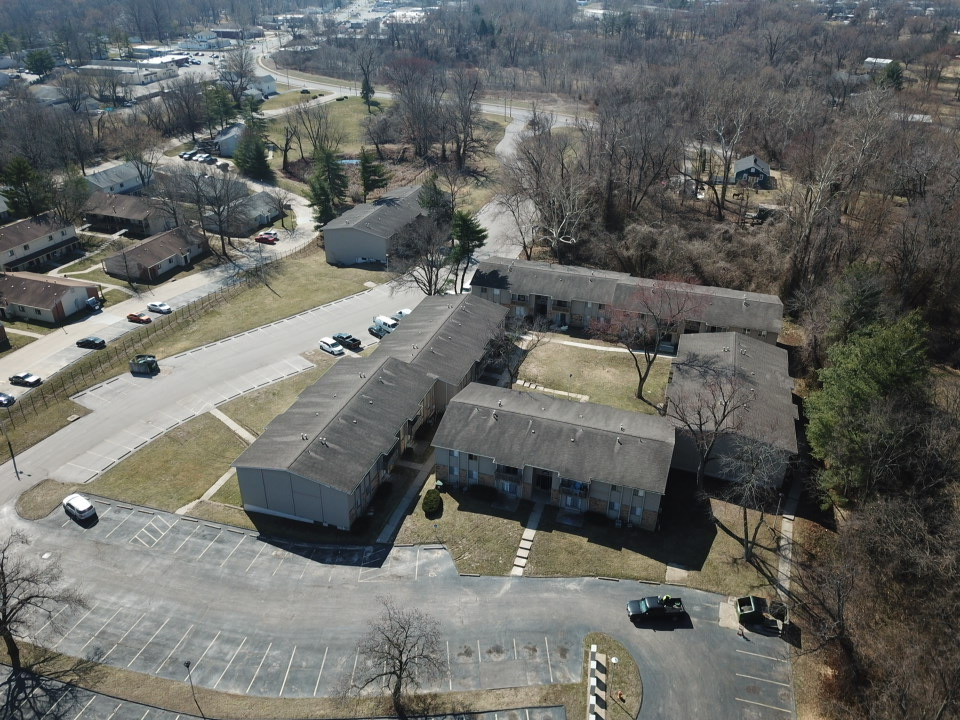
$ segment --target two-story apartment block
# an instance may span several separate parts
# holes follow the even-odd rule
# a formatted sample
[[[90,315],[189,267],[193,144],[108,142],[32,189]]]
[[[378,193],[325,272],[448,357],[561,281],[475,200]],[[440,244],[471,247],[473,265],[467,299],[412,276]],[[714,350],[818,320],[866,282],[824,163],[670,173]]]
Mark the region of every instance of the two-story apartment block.
[[[624,273],[530,261],[494,257],[479,264],[471,284],[474,295],[511,308],[511,313],[518,317],[545,316],[558,327],[588,328],[594,320],[610,319],[611,313],[621,311],[642,315],[661,299],[674,299],[673,305],[686,307],[683,333],[718,332],[734,331],[759,338],[774,345],[782,327],[783,307],[781,300],[773,295],[633,277]],[[675,347],[681,333],[675,333],[669,340]]]
[[[53,213],[47,212],[37,216],[17,221],[0,227],[0,270],[23,270],[56,264],[60,258],[80,249],[80,243],[74,226],[59,220]]]
[[[122,194],[137,192],[150,183],[153,178],[153,169],[136,161],[129,161],[113,167],[87,175],[85,179],[93,192],[99,191],[107,193]]]
[[[86,202],[84,218],[94,231],[113,233],[123,230],[129,235],[145,237],[163,232],[173,226],[173,221],[147,200],[135,196],[98,192],[94,192]]]
[[[657,525],[674,447],[674,428],[661,417],[474,383],[452,399],[434,437],[437,479],[463,488],[474,483],[492,486],[505,494],[546,502],[574,512],[598,512],[618,522],[653,530]]]

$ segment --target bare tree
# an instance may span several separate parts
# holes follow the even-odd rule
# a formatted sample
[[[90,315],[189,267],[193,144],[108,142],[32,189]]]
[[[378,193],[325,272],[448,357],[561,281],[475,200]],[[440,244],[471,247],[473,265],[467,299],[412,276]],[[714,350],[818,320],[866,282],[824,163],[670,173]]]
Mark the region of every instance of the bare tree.
[[[434,63],[420,58],[403,57],[394,61],[387,69],[387,80],[396,97],[407,141],[412,145],[414,154],[420,158],[427,158],[434,143],[440,135],[440,128],[443,119],[441,109],[442,99],[446,88],[443,74],[439,71]]]
[[[523,360],[538,347],[550,341],[551,323],[549,319],[543,316],[523,317],[513,315],[507,317],[504,323],[498,328],[491,341],[489,352],[489,356],[493,361],[503,365],[508,373],[511,385],[517,382],[519,370]]]
[[[639,376],[635,396],[662,414],[666,413],[666,404],[659,406],[644,395],[644,387],[665,343],[672,343],[684,330],[687,321],[703,315],[706,303],[701,297],[692,292],[689,284],[658,280],[649,285],[640,286],[624,307],[611,309],[603,316],[592,321],[588,328],[590,334],[600,339],[622,345],[631,355]]]
[[[404,696],[415,692],[423,682],[439,676],[443,670],[439,621],[417,609],[403,610],[386,598],[380,597],[383,612],[372,624],[370,631],[361,640],[358,647],[358,656],[365,662],[358,664],[347,692],[358,694],[369,688],[379,688],[390,692],[395,711],[404,716]]]
[[[86,607],[85,601],[77,592],[61,586],[62,572],[58,562],[46,562],[41,566],[30,560],[26,552],[30,544],[29,538],[22,531],[14,531],[0,542],[0,635],[4,642],[13,673],[18,674],[23,670],[24,664],[18,639],[25,636],[30,622],[37,620],[30,613],[38,613],[47,620],[52,619],[56,606]]]
[[[295,139],[298,146],[300,157],[304,158],[308,154],[313,154],[318,148],[324,148],[336,153],[345,138],[345,133],[337,121],[332,118],[328,106],[321,104],[308,104],[302,100],[291,113],[295,115],[295,121],[299,129]],[[304,143],[308,145],[304,151]]]
[[[287,229],[285,224],[288,209],[293,198],[292,194],[280,187],[273,187],[267,191],[271,204],[281,219],[281,228]]]
[[[247,89],[251,86],[253,80],[256,75],[256,65],[254,53],[248,45],[242,43],[230,52],[226,53],[221,65],[219,76],[220,81],[230,94],[236,104],[240,104],[242,98]]]
[[[77,73],[59,75],[52,83],[57,89],[58,93],[64,100],[73,113],[77,113],[83,108],[91,93],[91,84],[88,77]]]
[[[397,285],[401,287],[417,287],[426,295],[435,295],[440,293],[453,273],[449,260],[451,248],[449,238],[449,227],[446,223],[439,225],[433,218],[420,216],[399,233],[390,250],[389,261],[389,269]]]
[[[478,135],[476,130],[481,120],[480,102],[484,93],[482,82],[478,71],[461,67],[448,72],[447,77],[450,93],[444,104],[445,118],[445,126],[452,142],[453,163],[458,171],[462,172],[471,158],[487,151],[486,139]]]
[[[497,205],[505,210],[513,221],[525,259],[531,260],[535,244],[535,238],[533,234],[533,227],[535,219],[535,211],[532,201],[525,197],[520,190],[521,185],[518,168],[504,168],[504,191],[496,196],[495,201]]]

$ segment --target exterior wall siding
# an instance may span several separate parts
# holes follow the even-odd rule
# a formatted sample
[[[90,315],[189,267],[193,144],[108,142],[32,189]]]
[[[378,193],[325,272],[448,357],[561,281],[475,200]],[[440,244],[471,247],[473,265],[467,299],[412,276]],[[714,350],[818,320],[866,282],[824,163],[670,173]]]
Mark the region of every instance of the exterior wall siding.
[[[358,257],[371,258],[379,262],[386,262],[388,240],[353,228],[339,228],[324,231],[324,245],[327,261],[332,264],[350,265],[356,263]]]

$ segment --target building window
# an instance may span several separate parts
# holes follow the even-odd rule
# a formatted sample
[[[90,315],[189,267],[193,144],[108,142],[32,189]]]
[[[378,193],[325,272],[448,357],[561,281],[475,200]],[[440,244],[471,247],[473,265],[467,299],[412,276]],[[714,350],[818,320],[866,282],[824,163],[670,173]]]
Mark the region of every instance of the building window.
[[[565,308],[569,307],[569,301],[557,300],[555,301],[554,302],[554,307],[557,308]]]
[[[759,330],[758,336],[762,338],[766,337],[767,333],[765,330],[761,330],[760,332]]]
[[[619,509],[619,504],[611,500],[608,504],[608,510],[611,511],[618,511]]]
[[[24,250],[27,251],[28,251],[30,247],[29,244],[25,244],[23,247]]]
[[[454,457],[459,457],[459,451],[457,450],[452,450],[450,454]]]
[[[602,303],[601,303],[597,306],[599,310],[603,310],[605,307],[606,306]]]
[[[495,289],[493,290],[493,294],[495,297],[499,297],[500,293],[500,291],[499,289]]]
[[[485,287],[481,287],[479,291],[483,294],[487,293],[487,288]]]
[[[645,490],[635,489],[634,492],[634,496],[636,497],[643,498],[645,494]]]
[[[744,330],[744,334],[746,335],[750,335],[751,334],[751,330],[749,328],[745,328]]]
[[[477,455],[470,453],[468,455],[468,460],[473,461],[477,460]]]
[[[523,294],[519,294],[521,295],[517,295],[517,301],[520,302],[526,302],[527,300],[527,296]]]
[[[34,311],[35,314],[39,316],[40,315],[42,314],[41,310],[39,308],[35,308]]]
[[[641,506],[634,506],[631,511],[633,515],[638,517],[642,515],[643,511],[643,507]]]
[[[25,310],[25,307],[21,305],[18,305],[18,309],[22,312],[26,311]]]
[[[8,254],[12,257],[13,256],[15,255],[15,251],[14,250],[10,250]]]
[[[617,492],[618,490],[618,486],[616,485],[612,485],[611,488],[611,492]]]

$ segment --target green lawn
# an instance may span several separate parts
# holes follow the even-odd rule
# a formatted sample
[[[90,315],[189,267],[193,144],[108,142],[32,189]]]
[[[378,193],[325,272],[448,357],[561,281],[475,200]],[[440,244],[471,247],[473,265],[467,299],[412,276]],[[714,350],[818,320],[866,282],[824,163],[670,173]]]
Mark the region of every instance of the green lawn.
[[[355,155],[359,153],[361,145],[370,145],[364,140],[361,122],[368,114],[367,109],[360,97],[351,97],[346,100],[327,103],[327,107],[332,121],[342,132],[344,138],[338,151],[345,155]],[[282,146],[283,137],[282,132],[282,119],[274,119],[269,122],[268,134],[271,140],[279,146]],[[279,168],[282,160],[282,153],[275,151],[273,167]],[[300,156],[296,146],[290,152],[290,159],[296,159]],[[305,143],[304,152],[309,156],[313,149]],[[389,101],[384,101],[384,110],[387,105]]]
[[[70,423],[70,417],[82,417],[91,411],[70,400],[62,400],[45,405],[32,393],[24,397],[20,397],[12,407],[0,409],[0,417],[4,422],[4,429],[15,453],[19,453],[53,434]],[[6,442],[0,442],[0,462],[6,462],[11,456]]]
[[[36,324],[22,320],[4,319],[3,322],[4,327],[9,328],[18,329],[39,334],[46,334],[59,329],[59,327],[46,324]]]
[[[538,384],[546,388],[587,395],[590,402],[651,414],[655,412],[653,408],[635,398],[638,376],[632,357],[626,352],[593,350],[561,344],[568,336],[550,335],[550,341],[542,344],[526,357],[521,365],[518,378]],[[657,358],[646,386],[646,397],[655,403],[662,403],[671,362],[669,358]],[[616,346],[595,341],[584,341],[612,348]]]
[[[8,349],[0,350],[0,357],[6,356],[27,345],[33,342],[36,338],[12,332],[7,332],[6,335],[10,345]]]
[[[317,91],[313,91],[310,93],[303,93],[295,89],[272,96],[263,103],[261,109],[265,111],[290,107],[296,105],[302,101],[310,100],[327,95],[328,93]],[[278,85],[278,92],[281,88]]]

